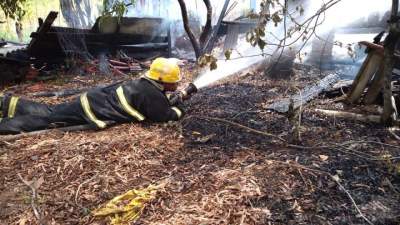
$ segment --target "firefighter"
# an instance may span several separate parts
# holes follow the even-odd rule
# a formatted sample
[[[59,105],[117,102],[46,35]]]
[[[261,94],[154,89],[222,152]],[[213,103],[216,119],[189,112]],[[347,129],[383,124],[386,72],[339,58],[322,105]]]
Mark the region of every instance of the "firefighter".
[[[176,90],[181,78],[180,70],[176,60],[164,58],[157,58],[152,63],[149,70],[141,78],[123,83],[118,83],[102,88],[96,88],[89,90],[70,102],[51,106],[42,103],[38,103],[14,96],[7,95],[0,97],[0,134],[14,134],[57,127],[90,124],[95,128],[101,129],[105,128],[111,124],[119,123],[148,121],[159,122],[175,121],[180,119],[184,112],[177,106],[171,106],[165,92],[171,92]]]

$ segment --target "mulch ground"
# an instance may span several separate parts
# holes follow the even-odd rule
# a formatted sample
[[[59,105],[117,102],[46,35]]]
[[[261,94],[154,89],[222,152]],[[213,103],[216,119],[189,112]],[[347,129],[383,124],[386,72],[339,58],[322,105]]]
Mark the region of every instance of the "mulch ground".
[[[300,140],[293,141],[293,125],[285,115],[264,110],[268,104],[284,96],[289,95],[317,79],[299,70],[291,81],[269,79],[261,74],[243,74],[205,88],[186,103],[186,116],[182,121],[163,124],[123,124],[100,131],[61,133],[55,132],[0,144],[0,224],[39,224],[31,206],[32,191],[22,180],[38,182],[36,205],[43,224],[103,224],[109,221],[105,218],[94,218],[90,212],[114,197],[132,189],[139,189],[152,184],[166,184],[154,200],[147,204],[141,216],[134,224],[368,224],[362,215],[373,224],[400,224],[400,198],[399,143],[384,126],[337,119],[317,114],[313,109],[350,109],[345,104],[322,96],[303,107],[300,125],[296,133],[300,132]],[[112,82],[109,78],[71,77],[67,82],[48,81],[40,85],[30,84],[8,88],[13,92],[30,97],[33,91],[56,90],[89,86]],[[52,97],[36,99],[43,102],[57,103],[68,99]]]

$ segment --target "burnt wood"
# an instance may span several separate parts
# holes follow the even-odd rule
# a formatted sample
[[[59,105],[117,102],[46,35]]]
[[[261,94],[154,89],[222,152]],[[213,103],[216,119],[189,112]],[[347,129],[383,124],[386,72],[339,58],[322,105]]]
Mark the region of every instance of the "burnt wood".
[[[295,110],[315,98],[322,92],[330,87],[334,84],[340,79],[338,74],[330,74],[321,80],[316,84],[310,85],[301,90],[301,93],[279,100],[271,104],[267,107],[267,109],[278,112],[283,113],[284,113],[288,112],[291,101],[292,99],[293,103],[293,109]]]

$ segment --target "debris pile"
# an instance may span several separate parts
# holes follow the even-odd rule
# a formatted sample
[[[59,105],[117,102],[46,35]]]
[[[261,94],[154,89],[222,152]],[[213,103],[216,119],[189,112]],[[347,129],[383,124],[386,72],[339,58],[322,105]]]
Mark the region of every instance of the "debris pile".
[[[85,73],[93,73],[99,71],[103,73],[109,72],[118,75],[125,75],[129,73],[141,71],[146,67],[140,60],[148,60],[160,56],[165,56],[169,57],[171,54],[171,43],[170,30],[168,25],[162,18],[144,18],[122,17],[119,24],[117,18],[112,17],[102,22],[101,16],[96,22],[92,29],[83,29],[60,27],[52,26],[58,15],[58,12],[50,12],[45,20],[39,19],[39,26],[36,32],[31,33],[31,42],[27,45],[16,48],[4,49],[0,58],[0,66],[15,68],[10,70],[10,74],[1,76],[1,83],[5,84],[12,81],[17,82],[27,79],[33,79],[57,68],[70,66],[68,62],[73,61],[74,66],[82,66]]]

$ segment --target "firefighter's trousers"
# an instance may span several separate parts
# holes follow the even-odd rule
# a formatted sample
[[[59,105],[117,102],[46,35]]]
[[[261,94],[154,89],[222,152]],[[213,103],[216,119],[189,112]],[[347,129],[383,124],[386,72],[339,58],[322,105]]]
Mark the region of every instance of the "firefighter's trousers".
[[[18,98],[10,96],[5,96],[2,102],[3,106],[9,106],[7,107],[3,107],[2,113],[2,117],[0,124],[0,134],[14,134],[22,132],[27,132],[55,127],[78,125],[88,123],[83,116],[84,114],[81,106],[79,100],[73,100],[72,102],[64,103],[52,106],[27,100],[22,98]],[[19,107],[15,107],[16,103]]]

